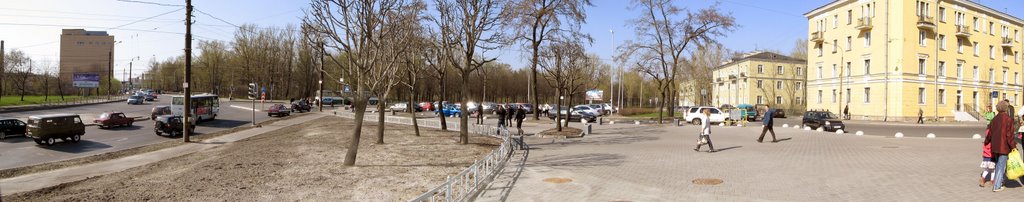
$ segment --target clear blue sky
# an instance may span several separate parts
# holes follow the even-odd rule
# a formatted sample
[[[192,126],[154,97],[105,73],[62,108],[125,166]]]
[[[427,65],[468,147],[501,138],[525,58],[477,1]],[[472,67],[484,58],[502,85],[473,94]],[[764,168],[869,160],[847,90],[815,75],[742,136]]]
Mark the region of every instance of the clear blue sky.
[[[52,67],[56,67],[59,48],[57,41],[62,28],[84,28],[88,30],[106,30],[122,43],[118,44],[115,51],[115,73],[119,79],[128,66],[128,62],[136,59],[134,75],[139,75],[152,57],[161,60],[182,54],[184,29],[183,22],[184,10],[173,11],[181,7],[174,7],[135,3],[113,0],[0,0],[0,40],[6,40],[8,50],[14,48],[24,51],[37,60],[50,61]],[[728,48],[738,51],[750,51],[756,48],[790,51],[796,39],[806,37],[807,21],[803,14],[832,0],[677,0],[677,6],[695,10],[719,3],[721,10],[732,14],[741,26],[727,36],[719,39]],[[282,27],[289,24],[298,24],[309,2],[304,0],[195,0],[195,8],[235,25],[250,23],[263,27]],[[593,0],[594,6],[587,8],[588,18],[582,29],[595,39],[589,50],[606,59],[612,54],[612,38],[609,30],[615,30],[615,44],[632,38],[634,34],[626,21],[636,17],[639,11],[629,9],[630,0]],[[198,23],[192,28],[196,40],[231,40],[235,27],[201,13],[196,13],[194,20]],[[511,64],[515,69],[527,66],[523,52],[517,46],[487,53],[491,57],[498,56],[501,62]],[[1024,0],[986,0],[981,3],[995,9],[1005,11],[1014,16],[1024,18]],[[184,0],[143,0],[167,4],[184,4]],[[169,14],[146,20],[142,19],[168,12]],[[119,29],[108,29],[124,25]]]

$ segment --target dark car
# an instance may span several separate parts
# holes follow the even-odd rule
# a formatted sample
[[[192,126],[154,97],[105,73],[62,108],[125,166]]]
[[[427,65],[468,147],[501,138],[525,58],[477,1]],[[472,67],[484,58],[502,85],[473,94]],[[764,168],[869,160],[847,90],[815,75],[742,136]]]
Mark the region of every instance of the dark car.
[[[168,115],[172,114],[171,108],[168,106],[156,106],[151,109],[151,120],[155,120],[156,118],[157,117],[163,115]]]
[[[775,111],[774,118],[786,118],[785,110],[776,109],[778,110]]]
[[[172,115],[163,115],[158,117],[153,121],[155,122],[154,131],[156,135],[161,136],[166,133],[168,137],[175,137],[183,134],[183,127],[182,116]],[[195,124],[190,124],[191,131],[194,132]]]
[[[307,102],[304,100],[298,100],[291,103],[291,111],[294,112],[307,112],[311,111],[311,105]]]
[[[111,128],[117,126],[129,126],[133,125],[134,119],[127,117],[124,113],[120,112],[107,112],[102,114],[96,119],[93,122],[97,124],[99,128]]]
[[[597,115],[586,111],[582,109],[574,109],[570,112],[568,107],[561,107],[560,114],[561,119],[566,119],[571,122],[574,121],[585,120],[588,122],[593,122],[597,119]],[[549,119],[554,120],[556,119],[556,111],[550,110],[547,115]]]
[[[268,116],[276,116],[274,115],[281,117],[290,115],[290,109],[289,109],[282,104],[274,104],[267,109],[267,112]]]
[[[815,129],[819,128],[823,128],[823,130],[830,131],[842,130],[846,131],[845,125],[843,123],[836,115],[831,112],[825,111],[807,111],[804,115],[802,121],[802,125]]]
[[[143,96],[145,101],[153,101],[158,97],[154,94],[150,93],[151,94],[146,94]]]
[[[26,132],[26,124],[22,121],[15,118],[0,118],[0,139],[5,139],[6,137],[17,136],[24,136]]]

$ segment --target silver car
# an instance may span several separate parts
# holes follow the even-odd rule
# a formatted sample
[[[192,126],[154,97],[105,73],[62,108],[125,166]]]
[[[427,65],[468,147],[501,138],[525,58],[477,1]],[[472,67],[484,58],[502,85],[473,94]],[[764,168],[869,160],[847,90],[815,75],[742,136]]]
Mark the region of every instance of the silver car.
[[[143,104],[144,99],[142,96],[136,95],[131,95],[127,100],[127,104],[133,105],[134,104]]]

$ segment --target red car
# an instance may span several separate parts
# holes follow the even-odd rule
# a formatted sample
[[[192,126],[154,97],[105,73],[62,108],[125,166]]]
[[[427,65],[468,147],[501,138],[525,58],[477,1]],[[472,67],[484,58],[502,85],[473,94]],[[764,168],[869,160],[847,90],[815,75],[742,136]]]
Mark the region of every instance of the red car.
[[[93,121],[101,128],[110,128],[116,126],[132,126],[134,119],[127,117],[124,113],[120,112],[107,112],[102,114],[96,119]]]
[[[268,116],[276,116],[274,115],[281,117],[290,115],[291,110],[284,105],[282,104],[274,104],[267,109],[267,112]]]
[[[432,111],[436,110],[431,102],[423,102],[419,103],[419,105],[422,109],[424,111]]]

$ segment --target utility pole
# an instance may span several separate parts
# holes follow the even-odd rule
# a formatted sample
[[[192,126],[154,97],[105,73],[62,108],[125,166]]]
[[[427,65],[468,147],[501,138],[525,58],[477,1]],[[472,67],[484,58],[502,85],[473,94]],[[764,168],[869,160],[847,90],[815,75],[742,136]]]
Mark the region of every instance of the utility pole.
[[[128,89],[132,88],[133,87],[132,78],[133,77],[132,72],[132,61],[130,61],[129,66],[129,68],[128,77],[126,77],[128,80]]]
[[[2,40],[0,40],[0,96],[2,96],[3,92],[2,84],[3,82],[2,78],[5,71],[5,65],[4,60],[5,56],[4,41]],[[58,77],[59,79],[59,74]]]
[[[108,100],[111,98],[111,94],[113,71],[113,67],[112,51],[109,51],[108,54],[108,81],[107,98]]]
[[[185,54],[184,81],[183,85],[184,91],[183,130],[183,142],[190,142],[189,137],[192,131],[190,126],[192,119],[191,115],[192,113],[191,92],[189,83],[191,79],[191,64],[192,60],[191,53],[191,43],[192,39],[191,30],[191,23],[192,25],[191,16],[193,11],[193,7],[191,4],[191,0],[186,0],[186,14],[185,23],[186,27],[185,40],[185,48],[184,50]]]
[[[322,112],[324,98],[323,90],[324,69],[323,70],[325,53],[324,45],[322,41],[319,41],[320,55],[319,60],[319,89],[318,94],[317,92],[319,98],[318,107],[320,112]]]
[[[614,107],[615,101],[615,92],[614,83],[615,67],[612,67],[609,71],[609,77],[610,81],[609,84],[610,100],[609,98],[612,107]],[[615,49],[614,30],[610,29],[609,32],[611,33],[611,37],[612,51],[610,58],[614,58]]]

